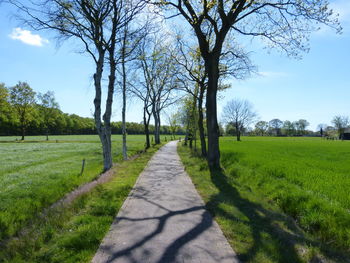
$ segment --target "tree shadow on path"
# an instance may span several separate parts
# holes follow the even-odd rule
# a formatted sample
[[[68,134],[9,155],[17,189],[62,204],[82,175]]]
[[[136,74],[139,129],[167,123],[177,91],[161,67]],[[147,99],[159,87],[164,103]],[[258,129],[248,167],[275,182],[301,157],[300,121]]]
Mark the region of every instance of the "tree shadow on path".
[[[146,224],[146,221],[153,220],[158,221],[156,229],[150,233],[140,237],[138,241],[125,248],[115,251],[112,246],[103,245],[100,249],[101,249],[110,256],[106,262],[110,263],[122,258],[134,263],[140,263],[141,261],[135,257],[134,253],[138,248],[142,248],[145,243],[150,241],[163,232],[166,224],[173,216],[183,215],[195,212],[199,215],[200,213],[200,222],[196,223],[193,227],[178,237],[168,245],[163,250],[160,254],[160,258],[156,263],[178,262],[177,258],[179,255],[180,249],[193,240],[194,240],[213,225],[213,219],[209,212],[206,210],[205,206],[195,206],[185,209],[172,211],[162,206],[151,200],[148,200],[145,196],[133,195],[134,198],[141,199],[167,212],[161,216],[140,218],[120,217],[117,218],[117,222],[123,221],[138,222],[142,221]],[[219,262],[225,258],[221,257],[219,258],[211,253],[209,248],[206,252],[213,260],[208,262]],[[152,253],[152,251],[147,251],[147,253]],[[145,259],[148,263],[146,259],[148,255],[145,255]]]

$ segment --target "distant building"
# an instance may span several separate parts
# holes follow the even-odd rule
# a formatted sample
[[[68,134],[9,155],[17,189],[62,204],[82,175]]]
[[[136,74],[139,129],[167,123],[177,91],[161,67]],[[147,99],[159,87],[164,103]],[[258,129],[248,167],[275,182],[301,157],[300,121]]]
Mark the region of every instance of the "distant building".
[[[350,140],[350,128],[346,128],[348,129],[345,129],[343,134],[342,135],[342,139],[345,140]]]

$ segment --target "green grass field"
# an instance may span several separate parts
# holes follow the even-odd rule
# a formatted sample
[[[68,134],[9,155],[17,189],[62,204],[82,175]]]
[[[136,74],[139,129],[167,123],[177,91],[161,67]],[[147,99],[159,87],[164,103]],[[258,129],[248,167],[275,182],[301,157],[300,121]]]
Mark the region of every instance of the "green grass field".
[[[252,168],[259,174],[259,183],[263,183],[267,181],[271,178],[283,181],[287,184],[292,184],[318,198],[334,204],[335,205],[350,210],[350,141],[329,141],[316,138],[263,138],[245,137],[242,142],[237,142],[232,138],[224,138],[221,140],[222,162],[225,168],[235,164],[232,172],[238,176],[240,172],[240,168],[244,169],[245,167]]]
[[[292,216],[302,228],[317,235],[321,240],[346,249],[350,247],[350,141],[328,141],[315,138],[244,138],[244,142],[236,142],[231,138],[224,138],[221,142],[222,163],[229,175],[235,177],[241,184],[249,186],[265,195],[279,205],[283,211]]]
[[[318,259],[319,254],[332,258],[336,258],[336,262],[349,258],[350,236],[350,141],[328,141],[317,138],[283,138],[261,137],[244,137],[242,142],[238,142],[232,137],[220,138],[221,159],[224,172],[216,174],[205,172],[207,168],[204,160],[200,161],[197,157],[189,155],[188,150],[180,146],[179,151],[183,161],[199,191],[205,200],[210,211],[214,214],[233,247],[238,253],[243,261],[252,262],[300,262]],[[292,223],[287,217],[293,218]]]
[[[24,142],[15,141],[17,137],[0,137],[0,237],[0,241],[14,235],[25,225],[41,211],[64,196],[64,195],[83,183],[90,181],[99,175],[102,170],[102,151],[98,136],[91,135],[81,136],[75,135],[73,136],[51,136],[48,142],[45,141],[45,136],[28,136]],[[144,136],[139,136],[128,136],[128,154],[133,155],[144,148]],[[115,135],[112,137],[113,143],[114,162],[121,161],[121,136]],[[85,170],[81,177],[80,174],[83,159],[86,160]]]
[[[111,180],[103,184],[99,185],[90,191],[78,197],[70,204],[63,207],[59,206],[49,210],[45,217],[39,217],[26,227],[18,236],[9,239],[3,245],[0,241],[0,262],[12,263],[67,263],[90,262],[111,225],[117,213],[136,181],[139,175],[155,152],[159,149],[159,145],[150,148],[147,152],[141,154],[135,159],[127,161],[121,161],[113,170],[114,174]]]

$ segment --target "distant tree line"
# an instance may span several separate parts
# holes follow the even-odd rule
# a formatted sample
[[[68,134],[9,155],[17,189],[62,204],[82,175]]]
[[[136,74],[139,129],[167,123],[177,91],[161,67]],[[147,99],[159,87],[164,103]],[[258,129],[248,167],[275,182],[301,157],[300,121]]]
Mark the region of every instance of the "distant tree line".
[[[285,120],[287,121],[282,121],[276,118],[269,121],[265,121],[261,120],[256,122],[253,127],[247,126],[240,126],[239,125],[240,129],[237,133],[237,128],[234,122],[230,122],[226,124],[225,129],[225,135],[237,136],[237,134],[249,135],[256,136],[319,136],[319,131],[315,132],[307,129],[309,123],[306,119],[301,119],[297,121],[293,121]]]
[[[306,119],[301,119],[297,121],[288,121],[290,120],[282,121],[279,119],[273,119],[269,121],[258,120],[253,127],[247,125],[252,123],[251,121],[247,123],[246,120],[237,119],[237,122],[231,121],[226,122],[225,130],[223,135],[230,136],[237,136],[237,140],[239,140],[241,134],[245,135],[254,136],[308,136],[323,137],[329,139],[350,139],[350,117],[337,115],[330,122],[334,125],[322,124],[318,124],[316,131],[308,130],[309,123]],[[253,111],[252,115],[253,117],[255,113]],[[236,122],[237,123],[241,126],[237,126]],[[232,116],[237,116],[233,114]],[[236,128],[239,127],[239,130]]]
[[[65,113],[60,110],[55,98],[53,92],[49,91],[44,94],[36,93],[26,82],[20,82],[13,87],[6,87],[4,83],[0,83],[0,136],[7,136],[14,135],[23,137],[27,135],[60,135],[97,134],[95,123],[93,118],[79,116],[75,114],[71,114]],[[144,134],[144,123],[126,122],[126,129],[128,134]],[[160,127],[160,134],[184,134],[184,131],[179,127],[173,132],[170,126],[164,125]],[[122,122],[111,122],[111,126],[112,134],[122,134]],[[154,133],[154,125],[149,126],[150,133]]]
[[[257,135],[266,136],[264,135],[281,136],[302,136],[310,134],[311,131],[308,131],[307,128],[310,125],[308,121],[304,119],[302,119],[295,121],[290,121],[288,120],[282,121],[278,119],[273,119],[268,122],[266,121],[258,121],[255,125],[254,133]]]
[[[246,100],[236,99],[229,100],[223,108],[222,121],[218,127],[220,136],[236,136],[238,142],[241,140],[241,135],[248,136],[282,136],[286,137],[299,136],[306,136],[323,137],[329,139],[339,139],[350,140],[350,117],[338,115],[331,120],[333,126],[325,124],[319,124],[315,132],[308,129],[310,124],[307,120],[301,119],[294,121],[287,120],[283,121],[277,118],[275,118],[269,121],[259,120],[257,112],[254,109],[253,104]],[[178,107],[177,112],[168,116],[168,122],[172,133],[181,131],[181,134],[185,133],[184,144],[197,150],[197,140],[201,140],[200,131],[198,123],[199,115],[198,106],[196,109],[196,97],[191,94],[182,98],[180,102],[181,107]],[[203,124],[207,122],[205,109],[203,109]],[[204,127],[202,136],[207,137],[207,131]],[[203,156],[203,147],[201,147],[202,153]]]
[[[223,109],[222,117],[223,121],[226,125],[225,130],[225,135],[233,135],[237,137],[237,141],[240,141],[241,134],[245,134],[261,136],[301,136],[306,135],[312,133],[306,129],[309,125],[308,121],[304,119],[301,119],[297,121],[282,121],[276,118],[269,121],[265,121],[261,120],[257,121],[258,117],[257,113],[254,111],[253,106],[249,101],[245,100],[233,99],[228,102]],[[255,123],[254,128],[251,128],[251,124]]]

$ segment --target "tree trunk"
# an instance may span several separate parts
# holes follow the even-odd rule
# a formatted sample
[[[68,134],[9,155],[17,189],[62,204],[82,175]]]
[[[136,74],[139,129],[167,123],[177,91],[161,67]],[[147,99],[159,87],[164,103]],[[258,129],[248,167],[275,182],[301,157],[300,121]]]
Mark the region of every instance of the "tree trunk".
[[[123,159],[127,161],[128,156],[127,156],[126,131],[126,83],[126,78],[125,59],[126,37],[126,35],[127,31],[125,28],[124,33],[123,43],[122,52],[122,62],[121,60],[122,68],[122,76],[123,80],[122,87],[122,133],[122,149]]]
[[[124,100],[125,100],[125,95],[123,90],[123,100],[122,117],[122,149],[123,159],[126,160],[128,159],[127,152],[127,140],[126,123],[125,110],[126,104]]]
[[[25,137],[25,127],[23,124],[21,128],[22,135],[21,140],[24,141]]]
[[[160,142],[160,117],[159,114],[157,118],[158,120],[158,121],[156,129],[155,140],[155,144],[160,144],[161,140]]]
[[[150,148],[150,139],[149,124],[150,116],[149,116],[147,121],[146,114],[146,105],[144,108],[144,114],[143,118],[144,124],[144,128],[146,139],[146,147],[145,147],[146,149]]]
[[[113,54],[113,55],[110,55],[110,71],[108,87],[107,97],[106,101],[105,112],[103,116],[104,125],[105,127],[104,131],[105,129],[106,143],[107,147],[105,148],[107,149],[106,154],[106,159],[105,163],[107,164],[108,168],[107,169],[111,168],[113,164],[112,160],[111,139],[111,123],[110,123],[112,112],[112,107],[114,91],[115,83],[115,78],[116,64],[113,58],[114,55],[114,49],[109,52]]]
[[[149,128],[148,124],[145,124],[145,128],[146,142],[146,147],[145,147],[146,149],[150,148],[150,137]]]
[[[103,171],[109,170],[112,166],[111,143],[111,135],[110,120],[112,99],[114,86],[113,78],[114,76],[110,75],[109,78],[108,95],[106,103],[106,111],[103,117],[105,123],[102,123],[101,116],[101,95],[102,91],[101,86],[102,75],[104,62],[104,51],[100,50],[99,58],[96,64],[96,71],[94,75],[95,94],[94,103],[95,109],[94,116],[96,128],[102,145],[103,155]],[[111,87],[111,82],[113,82],[113,87]]]
[[[219,130],[217,118],[217,92],[218,86],[219,70],[218,66],[219,56],[212,56],[206,59],[205,62],[206,69],[208,73],[208,87],[206,97],[207,122],[208,142],[208,153],[207,158],[210,169],[213,170],[220,169],[220,161],[219,138]]]
[[[20,120],[21,136],[22,136],[21,139],[23,141],[25,137],[26,127],[26,125],[25,112],[21,112],[23,113],[20,113]]]
[[[206,143],[205,136],[204,126],[203,121],[204,121],[203,112],[203,105],[204,87],[201,87],[198,102],[198,125],[200,137],[201,147],[201,153],[202,157],[206,157],[207,155]]]
[[[49,129],[47,127],[46,132],[46,141],[50,140],[49,139]]]
[[[111,141],[111,131],[110,127],[102,127],[102,128],[99,133],[100,140],[102,144],[103,154],[104,171],[105,171],[109,170],[112,166]]]
[[[236,120],[235,124],[236,132],[236,140],[239,141],[240,141],[240,128],[238,123]]]
[[[189,120],[190,118],[187,119],[186,132],[184,142],[184,146],[187,146],[188,144],[189,136],[190,132],[190,128],[189,126],[190,120]]]
[[[193,98],[192,116],[193,124],[193,129],[192,140],[194,140],[194,148],[196,152],[197,146],[196,147],[197,132],[197,120],[196,122],[197,116],[196,110],[197,108],[197,100],[199,91],[199,87],[197,83],[196,86]],[[192,145],[192,142],[191,143]]]
[[[155,123],[155,130],[154,134],[155,140],[155,144],[160,144],[160,117],[159,113],[155,108],[153,111],[153,115]]]

